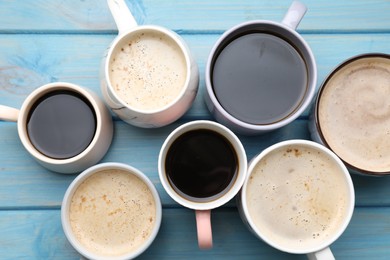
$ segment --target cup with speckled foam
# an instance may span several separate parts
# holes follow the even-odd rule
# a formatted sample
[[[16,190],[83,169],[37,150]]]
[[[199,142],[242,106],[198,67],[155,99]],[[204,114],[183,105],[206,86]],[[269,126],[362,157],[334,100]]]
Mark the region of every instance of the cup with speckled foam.
[[[390,101],[388,97],[390,93],[390,55],[383,53],[366,53],[349,58],[341,63],[328,75],[319,89],[315,103],[310,114],[309,129],[313,140],[326,146],[338,155],[352,172],[367,176],[381,176],[390,175]]]
[[[157,235],[161,223],[162,213],[162,208],[158,193],[154,186],[147,176],[135,168],[121,163],[104,163],[93,166],[81,173],[70,185],[65,193],[61,209],[61,219],[64,232],[71,245],[84,257],[91,259],[132,259],[143,253],[152,243]]]
[[[314,142],[305,140],[288,140],[270,146],[252,159],[248,168],[248,173],[238,200],[238,208],[243,221],[256,236],[273,247],[282,251],[295,254],[306,254],[311,259],[335,259],[329,246],[343,234],[351,219],[354,209],[355,197],[353,184],[347,168],[335,154],[327,148]]]
[[[154,128],[164,126],[171,123],[179,118],[190,108],[197,94],[199,79],[198,67],[187,44],[178,34],[164,27],[153,25],[138,25],[123,0],[108,0],[108,4],[119,31],[118,35],[108,48],[102,63],[101,72],[101,87],[104,99],[113,112],[124,121],[135,126],[146,128]]]

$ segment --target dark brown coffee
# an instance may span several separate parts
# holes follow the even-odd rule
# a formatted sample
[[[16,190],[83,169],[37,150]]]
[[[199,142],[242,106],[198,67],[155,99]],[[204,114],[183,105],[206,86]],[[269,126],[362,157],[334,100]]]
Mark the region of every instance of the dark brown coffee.
[[[234,182],[238,167],[238,160],[234,149],[229,141],[223,136],[215,131],[204,129],[200,129],[187,132],[177,138],[170,147],[166,157],[165,168],[169,182],[175,191],[188,199],[196,201],[199,200],[205,201],[214,199],[224,194]]]
[[[244,122],[252,124],[263,125],[271,124],[280,121],[292,114],[300,105],[307,89],[307,68],[304,60],[300,54],[293,46],[283,39],[272,34],[257,32],[252,32],[238,37],[227,43],[219,52],[213,64],[213,68],[211,77],[213,89],[218,100],[222,107],[232,116]]]
[[[37,150],[46,156],[57,159],[65,159],[73,157],[85,150],[91,142],[95,134],[96,126],[96,116],[92,107],[89,101],[77,93],[69,91],[54,91],[38,99],[33,106],[28,117],[27,126],[27,130],[30,141]]]

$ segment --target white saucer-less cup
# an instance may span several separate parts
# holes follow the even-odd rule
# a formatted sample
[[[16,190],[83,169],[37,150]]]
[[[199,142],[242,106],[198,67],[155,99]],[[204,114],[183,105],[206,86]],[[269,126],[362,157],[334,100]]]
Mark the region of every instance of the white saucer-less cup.
[[[248,174],[237,200],[238,207],[241,218],[251,232],[257,237],[276,249],[293,254],[306,254],[310,260],[330,260],[334,258],[329,246],[341,236],[347,227],[353,215],[355,200],[354,186],[346,166],[334,153],[327,148],[315,142],[304,140],[289,140],[272,145],[264,150],[250,161],[248,168]]]
[[[146,128],[155,128],[164,126],[169,124],[181,117],[191,106],[197,94],[199,81],[199,73],[197,64],[191,53],[190,49],[182,38],[173,31],[163,27],[154,25],[138,25],[123,0],[108,0],[108,5],[118,28],[119,33],[108,48],[103,60],[101,68],[101,89],[105,100],[108,105],[115,114],[124,121],[135,126]],[[171,102],[161,107],[153,108],[152,110],[139,108],[128,104],[118,94],[112,85],[110,78],[110,64],[114,53],[121,50],[124,46],[127,46],[128,42],[144,34],[149,34],[153,33],[161,35],[174,42],[177,51],[181,53],[185,60],[185,66],[186,76],[185,81],[178,96],[174,98]],[[129,76],[129,81],[138,80]],[[147,70],[152,70],[153,65],[149,65],[152,66]]]
[[[81,254],[81,259],[124,260],[135,258],[147,250],[157,236],[161,224],[162,214],[162,205],[157,191],[154,185],[148,177],[139,170],[129,165],[118,163],[110,162],[98,164],[89,168],[76,177],[69,186],[64,196],[61,208],[61,216],[62,226],[67,239],[77,252]],[[127,184],[126,179],[111,186],[117,186],[124,187],[117,190],[110,190],[110,187],[105,186],[105,190],[94,190],[92,184],[97,186],[97,181],[93,182],[92,181],[85,185],[78,191],[78,188],[91,178],[99,174],[111,174],[110,178],[115,178],[116,171],[124,172],[137,178],[149,191],[154,202],[154,206],[155,210],[154,219],[150,232],[147,234],[137,234],[137,237],[144,237],[142,242],[132,249],[120,247],[121,251],[125,251],[125,253],[121,253],[109,255],[105,253],[99,253],[94,249],[89,248],[86,244],[80,241],[73,228],[70,218],[70,211],[74,195],[76,191],[84,193],[82,201],[88,203],[87,198],[94,202],[102,201],[107,204],[106,209],[107,216],[101,206],[95,206],[100,210],[96,213],[100,219],[87,219],[81,220],[95,224],[97,229],[105,229],[107,225],[115,225],[111,223],[117,221],[119,222],[124,221],[119,214],[129,214],[129,212],[123,212],[125,205],[138,202],[138,206],[129,207],[128,211],[134,210],[138,217],[142,214],[147,217],[148,213],[140,213],[139,205],[144,205],[137,201],[142,194],[136,194],[143,190],[142,186],[133,188],[132,193],[135,197],[129,197],[126,187]],[[112,253],[119,249],[114,245],[112,249],[104,251]],[[85,211],[92,211],[86,205]],[[113,233],[115,229],[113,227],[108,231]],[[118,232],[118,236],[122,235],[119,227]],[[150,222],[149,217],[145,221]],[[113,205],[119,201],[119,204]],[[97,230],[95,234],[100,233]],[[95,242],[100,246],[99,242]],[[89,183],[92,186],[88,187]],[[100,240],[97,237],[96,241]]]
[[[185,207],[195,210],[197,228],[198,244],[201,249],[208,249],[213,246],[211,222],[211,210],[223,205],[232,199],[239,191],[245,179],[247,166],[247,159],[245,149],[236,135],[226,127],[216,122],[204,120],[199,120],[184,124],[175,129],[166,139],[160,150],[158,164],[159,176],[162,184],[166,192],[178,203]],[[236,171],[235,178],[231,180],[227,188],[220,194],[210,197],[199,199],[191,199],[182,192],[174,188],[167,175],[166,166],[166,161],[167,155],[170,150],[172,145],[180,136],[194,130],[211,130],[223,136],[230,144],[236,155]],[[217,157],[214,156],[209,156],[213,159]],[[194,152],[194,156],[196,157],[196,152]]]
[[[36,161],[46,168],[55,172],[71,174],[80,172],[100,161],[109,149],[113,136],[113,124],[111,116],[103,101],[93,92],[83,87],[74,84],[63,82],[53,82],[40,87],[33,91],[25,100],[21,108],[17,109],[0,105],[0,120],[12,121],[17,123],[19,137],[24,147]],[[65,91],[72,92],[86,99],[90,104],[96,119],[96,126],[95,133],[91,142],[82,152],[72,157],[64,159],[58,159],[50,157],[42,153],[34,146],[29,137],[27,127],[30,113],[39,102],[41,98],[57,91]]]

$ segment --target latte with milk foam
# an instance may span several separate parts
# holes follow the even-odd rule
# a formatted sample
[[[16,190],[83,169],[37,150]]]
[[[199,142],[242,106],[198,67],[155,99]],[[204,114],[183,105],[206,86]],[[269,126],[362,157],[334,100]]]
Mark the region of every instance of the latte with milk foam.
[[[145,111],[153,111],[161,109],[173,103],[183,92],[187,77],[187,66],[185,57],[183,52],[179,45],[165,34],[154,31],[142,31],[123,39],[121,47],[117,47],[114,51],[109,62],[109,80],[115,92],[122,101],[134,109]]]
[[[156,217],[156,207],[154,198],[152,193],[146,184],[134,174],[121,170],[116,170],[110,169],[96,173],[87,178],[76,190],[71,200],[70,210],[69,215],[71,227],[78,241],[89,251],[98,255],[111,256],[118,256],[126,254],[136,250],[149,238],[155,225]]]
[[[386,172],[390,171],[390,64],[390,58],[378,57],[364,57],[348,63],[335,72],[327,81],[323,87],[320,96],[318,107],[318,121],[322,134],[330,148],[347,163],[353,166],[363,170],[375,172]]]
[[[301,145],[291,145],[278,148],[264,156],[255,166],[248,181],[245,195],[249,214],[256,228],[266,237],[282,247],[297,250],[302,250],[319,246],[340,230],[346,216],[350,202],[348,185],[343,172],[333,158],[322,152],[313,148]]]

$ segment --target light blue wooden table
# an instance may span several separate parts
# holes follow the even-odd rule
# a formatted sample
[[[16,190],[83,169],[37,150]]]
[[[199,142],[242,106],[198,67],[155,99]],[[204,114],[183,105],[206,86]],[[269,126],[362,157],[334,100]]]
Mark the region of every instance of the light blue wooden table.
[[[160,147],[169,133],[180,124],[197,119],[212,119],[203,102],[205,63],[212,45],[225,30],[238,23],[254,19],[265,19],[280,21],[290,4],[290,0],[185,0],[181,1],[167,0],[126,0],[139,24],[158,24],[172,29],[182,35],[193,51],[199,66],[201,75],[200,90],[193,106],[183,118],[169,126],[159,129],[141,129],[130,126],[115,118],[115,135],[111,148],[103,160],[127,163],[138,168],[151,178],[158,190],[163,203],[163,220],[159,234],[151,247],[139,258],[144,259],[305,259],[304,255],[292,255],[279,252],[255,238],[246,228],[239,218],[234,200],[223,207],[213,211],[212,216],[214,239],[214,248],[209,251],[200,251],[197,246],[194,213],[173,202],[163,189],[158,177],[157,160]],[[41,85],[55,81],[65,81],[82,85],[93,90],[101,96],[99,84],[99,66],[103,52],[118,32],[104,0],[26,0],[20,1],[0,0],[0,104],[19,107],[27,95]],[[63,175],[50,172],[40,166],[27,154],[18,138],[15,123],[0,122],[0,259],[79,259],[78,255],[65,238],[60,221],[60,206],[65,190],[76,175]],[[372,52],[390,53],[390,0],[303,0],[309,9],[298,30],[311,46],[318,62],[319,85],[333,67],[345,59],[361,53]],[[356,192],[356,208],[352,221],[344,234],[331,247],[337,259],[390,259],[390,178],[372,178],[353,176]],[[308,139],[307,112],[291,124],[277,131],[258,137],[240,137],[246,149],[249,159],[270,145],[283,140],[297,138]]]

